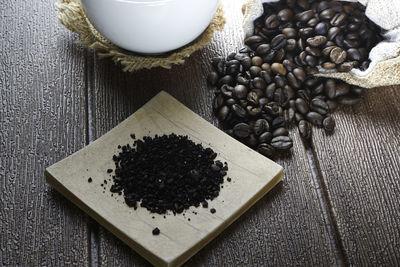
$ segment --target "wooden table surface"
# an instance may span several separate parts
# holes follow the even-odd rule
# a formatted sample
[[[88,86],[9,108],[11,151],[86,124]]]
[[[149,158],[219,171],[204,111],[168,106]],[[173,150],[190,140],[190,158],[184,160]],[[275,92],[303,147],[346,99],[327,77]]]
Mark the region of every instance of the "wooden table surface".
[[[56,21],[55,1],[38,0],[34,1],[1,1],[0,6],[0,226],[0,265],[5,266],[142,266],[150,264],[45,183],[44,174],[45,168],[85,146],[118,124],[161,90],[165,90],[210,122],[217,125],[210,103],[213,93],[206,84],[205,77],[210,70],[210,59],[217,55],[225,55],[242,47],[241,10],[242,0],[225,0],[227,24],[223,33],[217,33],[212,43],[190,57],[184,66],[176,66],[169,70],[160,69],[141,71],[132,74],[123,72],[109,60],[98,60],[92,52],[76,44],[77,38]],[[400,260],[400,86],[371,89],[365,94],[361,103],[353,107],[342,108],[333,115],[337,123],[336,133],[328,136],[321,130],[314,130],[314,147],[304,148],[296,130],[291,133],[295,143],[290,157],[277,160],[285,169],[285,178],[281,183],[225,231],[187,262],[186,266],[213,266],[348,265],[370,265],[399,266]]]

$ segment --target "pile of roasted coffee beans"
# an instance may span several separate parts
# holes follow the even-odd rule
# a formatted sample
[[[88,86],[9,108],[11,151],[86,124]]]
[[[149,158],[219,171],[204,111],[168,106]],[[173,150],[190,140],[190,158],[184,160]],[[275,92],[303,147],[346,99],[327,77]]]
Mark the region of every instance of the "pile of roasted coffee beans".
[[[218,155],[210,148],[205,148],[200,144],[196,144],[185,136],[172,134],[163,136],[145,137],[141,140],[135,140],[133,146],[127,145],[120,147],[121,151],[112,157],[115,163],[115,173],[110,191],[114,193],[123,193],[126,205],[137,208],[138,203],[153,213],[163,214],[170,210],[175,214],[180,213],[192,206],[197,207],[201,204],[204,208],[208,207],[207,200],[211,200],[219,195],[221,185],[224,181],[228,168],[227,164],[215,159]],[[152,234],[158,234],[159,230],[155,229]],[[215,208],[209,211],[215,213]],[[110,169],[109,173],[114,171]]]
[[[208,81],[216,89],[213,108],[218,118],[229,134],[266,156],[271,157],[277,152],[289,150],[293,145],[292,140],[288,135],[288,128],[296,122],[301,137],[306,141],[311,141],[311,124],[322,127],[328,132],[333,132],[336,123],[329,114],[340,104],[356,104],[364,89],[352,86],[338,80],[318,78],[313,75],[323,71],[331,71],[348,72],[354,68],[366,69],[369,65],[368,52],[381,40],[380,29],[365,16],[364,7],[358,3],[333,1],[295,0],[281,0],[280,2],[264,5],[264,14],[254,22],[254,34],[244,40],[246,46],[237,53],[231,53],[226,58],[220,57],[214,58],[212,63],[215,70],[209,74]]]

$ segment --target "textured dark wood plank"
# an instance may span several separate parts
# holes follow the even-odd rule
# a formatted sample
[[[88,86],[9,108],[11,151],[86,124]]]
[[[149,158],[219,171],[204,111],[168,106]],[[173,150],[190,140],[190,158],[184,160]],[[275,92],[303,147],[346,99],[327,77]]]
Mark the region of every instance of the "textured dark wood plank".
[[[374,88],[367,92],[359,105],[344,108],[333,116],[337,123],[337,129],[335,135],[327,136],[321,131],[315,131],[314,137],[315,149],[320,165],[321,172],[325,180],[326,187],[337,222],[344,249],[350,264],[369,266],[400,266],[400,179],[400,116],[400,87]]]
[[[286,175],[283,182],[236,222],[189,261],[187,265],[250,265],[291,265],[295,262],[301,265],[310,265],[337,264],[335,253],[325,226],[323,216],[320,211],[319,202],[303,147],[297,135],[295,137],[294,157],[277,161],[286,169]],[[161,90],[165,90],[210,122],[215,123],[210,104],[213,94],[206,85],[205,78],[209,70],[211,58],[217,54],[224,55],[242,47],[241,13],[240,13],[242,1],[225,1],[228,24],[223,33],[218,33],[214,41],[203,50],[192,56],[184,66],[177,66],[170,70],[159,69],[139,72],[132,74],[122,73],[119,68],[107,60],[95,60],[94,69],[94,83],[91,87],[91,96],[93,120],[90,124],[95,129],[94,134],[96,138],[102,135],[131,114],[152,97]],[[99,234],[99,262],[101,266],[126,265],[146,265],[145,261],[110,233],[100,227]]]
[[[0,7],[0,178],[0,266],[61,266],[74,264],[80,266],[88,264],[87,222],[85,214],[45,184],[44,171],[46,167],[72,153],[85,145],[86,114],[85,107],[86,98],[84,88],[84,51],[73,44],[73,37],[57,22],[54,1],[2,1]]]

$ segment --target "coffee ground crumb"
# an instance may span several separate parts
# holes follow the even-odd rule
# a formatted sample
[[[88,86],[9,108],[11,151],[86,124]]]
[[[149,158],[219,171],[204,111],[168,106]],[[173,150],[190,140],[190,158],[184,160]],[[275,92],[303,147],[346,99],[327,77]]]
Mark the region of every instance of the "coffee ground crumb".
[[[90,176],[88,179],[88,183],[91,183],[92,182],[92,178]]]
[[[157,227],[153,229],[152,232],[153,235],[159,235],[160,233],[159,227],[158,229]]]
[[[211,208],[210,211],[213,215],[216,211],[216,209],[215,208]]]

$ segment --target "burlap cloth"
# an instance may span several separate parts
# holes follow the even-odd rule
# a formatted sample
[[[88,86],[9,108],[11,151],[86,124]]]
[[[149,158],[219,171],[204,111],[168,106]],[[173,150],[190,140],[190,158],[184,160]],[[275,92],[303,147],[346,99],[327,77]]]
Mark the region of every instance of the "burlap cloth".
[[[350,84],[356,85],[367,88],[400,84],[400,0],[358,0],[362,5],[366,6],[366,15],[374,22],[386,31],[383,35],[384,40],[371,50],[369,57],[371,61],[370,67],[365,72],[358,69],[354,69],[348,73],[326,73],[316,74],[320,76],[340,79]],[[244,15],[243,27],[246,36],[252,35],[254,28],[253,21],[262,15],[263,11],[263,3],[274,2],[278,2],[278,0],[248,0],[244,5],[242,11]]]
[[[196,51],[201,49],[210,42],[215,31],[221,31],[226,22],[222,5],[220,5],[213,19],[207,29],[195,40],[191,43],[181,48],[170,53],[158,56],[148,56],[136,54],[120,48],[109,41],[97,31],[89,21],[84,12],[79,0],[61,0],[61,2],[55,4],[59,11],[58,18],[61,23],[68,29],[80,35],[81,39],[83,45],[96,51],[100,58],[110,57],[115,63],[119,63],[123,66],[123,70],[131,72],[141,69],[150,69],[156,67],[170,68],[175,64],[183,64],[186,58]]]

